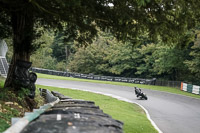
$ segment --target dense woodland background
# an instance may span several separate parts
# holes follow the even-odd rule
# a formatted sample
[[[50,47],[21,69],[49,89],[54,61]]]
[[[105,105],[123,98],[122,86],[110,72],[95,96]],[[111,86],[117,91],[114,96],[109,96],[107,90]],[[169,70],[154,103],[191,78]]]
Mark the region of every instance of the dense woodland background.
[[[32,65],[34,67],[73,72],[84,73],[86,74],[91,73],[100,75],[113,76],[133,77],[140,78],[155,78],[164,80],[183,81],[187,82],[200,85],[200,27],[196,27],[195,29],[188,31],[184,37],[180,39],[182,41],[177,41],[177,44],[164,43],[160,40],[153,42],[148,39],[147,35],[143,35],[138,38],[136,42],[127,41],[129,42],[123,41],[124,42],[119,41],[108,32],[104,32],[100,31],[98,35],[95,39],[92,44],[81,46],[78,41],[69,40],[68,36],[61,32],[55,32],[50,30],[46,31],[41,28],[37,30],[43,30],[41,37],[34,41],[35,45],[41,46],[36,50],[31,57]],[[6,41],[9,46],[9,51],[7,55],[7,58],[10,63],[12,55],[12,43],[11,39],[6,39]]]
[[[15,1],[11,0],[0,0],[0,39],[5,39],[9,46],[10,51],[8,55],[10,66],[5,84],[5,87],[12,88],[16,90],[20,90],[20,86],[14,85],[15,69],[19,60],[28,62],[33,61],[33,67],[47,68],[50,69],[84,73],[90,73],[102,75],[148,78],[154,78],[166,80],[179,80],[195,84],[199,84],[200,72],[200,54],[199,49],[200,23],[200,4],[198,0],[169,0],[165,1],[155,0],[79,0],[58,0],[54,1],[48,0],[19,0]],[[12,55],[11,50],[14,54]]]
[[[200,4],[199,0],[105,0],[12,0],[0,0],[0,40],[4,39],[8,43],[9,51],[7,54],[7,58],[10,65],[5,84],[0,85],[0,104],[9,101],[16,102],[22,107],[23,111],[19,110],[21,112],[30,111],[38,105],[37,99],[41,98],[30,99],[29,95],[32,84],[24,86],[23,80],[29,81],[30,77],[25,74],[21,75],[18,79],[22,79],[17,85],[16,70],[17,66],[21,61],[29,63],[31,61],[34,67],[82,73],[90,73],[108,76],[118,76],[140,78],[155,78],[165,80],[174,80],[183,81],[194,84],[200,85]],[[11,115],[9,114],[7,121],[10,120]],[[2,109],[4,114],[7,110]]]

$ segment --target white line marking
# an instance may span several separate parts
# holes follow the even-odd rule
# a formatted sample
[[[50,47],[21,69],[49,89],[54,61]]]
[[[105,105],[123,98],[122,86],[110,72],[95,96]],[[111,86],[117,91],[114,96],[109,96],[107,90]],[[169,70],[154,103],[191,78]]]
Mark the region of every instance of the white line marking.
[[[96,91],[86,90],[84,88],[84,90],[77,88],[68,88],[71,89],[84,91],[91,92],[104,95],[109,96],[115,98],[119,100],[126,101],[127,102],[136,104],[140,106],[145,112],[149,121],[150,121],[152,125],[159,133],[163,133],[158,127],[155,123],[151,118],[147,110],[148,109],[144,109],[146,108],[144,107],[138,103],[136,102],[134,102],[130,100],[116,95],[110,94],[105,93]],[[68,89],[66,87],[60,86],[46,85],[45,86],[57,87],[60,88],[65,88]],[[44,84],[39,84],[42,85]]]
[[[57,121],[60,121],[62,119],[61,114],[57,114]]]
[[[80,114],[78,113],[74,113],[74,118],[79,119],[80,119]]]

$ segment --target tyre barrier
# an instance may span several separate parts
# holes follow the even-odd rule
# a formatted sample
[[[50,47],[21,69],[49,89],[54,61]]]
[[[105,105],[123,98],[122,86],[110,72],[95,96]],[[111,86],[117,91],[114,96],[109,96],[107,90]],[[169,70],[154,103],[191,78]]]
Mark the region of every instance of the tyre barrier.
[[[132,83],[140,84],[155,85],[156,80],[155,78],[151,79],[132,78],[121,77],[105,76],[96,75],[90,74],[85,74],[75,73],[59,71],[45,69],[32,67],[32,68],[29,70],[37,73],[41,73],[45,74],[61,76],[70,77],[86,79],[98,80],[109,81],[123,82]]]
[[[47,109],[20,131],[20,133],[87,133],[123,133],[123,123],[120,121],[112,119],[112,117],[107,114],[105,114],[98,106],[97,107],[93,101],[88,101],[70,98],[59,93],[54,91],[50,92],[53,96],[51,97],[57,97],[61,100],[60,101],[50,108]],[[50,94],[48,94],[48,90],[44,89],[40,89],[44,98],[50,97],[52,96],[46,96]],[[46,94],[44,93],[47,92]]]
[[[200,86],[189,84],[181,82],[181,88],[179,88],[183,91],[184,91],[195,94],[200,95]]]

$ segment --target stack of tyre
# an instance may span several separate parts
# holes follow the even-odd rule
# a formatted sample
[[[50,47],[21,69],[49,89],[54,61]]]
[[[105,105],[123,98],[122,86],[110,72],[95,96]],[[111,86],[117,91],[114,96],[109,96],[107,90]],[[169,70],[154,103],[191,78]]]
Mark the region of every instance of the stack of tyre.
[[[36,119],[33,121],[29,123],[29,125],[24,128],[21,133],[123,133],[122,126],[123,128],[123,123],[117,120],[112,119],[112,117],[106,114],[97,106],[96,106],[94,102],[75,99],[72,99],[61,94],[57,92],[53,92],[51,93],[60,98],[60,102],[56,104],[51,108],[47,110]]]

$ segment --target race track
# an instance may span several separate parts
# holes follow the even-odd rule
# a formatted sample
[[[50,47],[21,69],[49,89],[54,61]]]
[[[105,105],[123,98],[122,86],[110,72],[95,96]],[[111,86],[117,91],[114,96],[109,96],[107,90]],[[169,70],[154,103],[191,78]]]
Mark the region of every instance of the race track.
[[[111,94],[125,98],[131,100],[129,101],[137,102],[148,110],[149,113],[151,118],[156,124],[163,133],[199,133],[200,131],[200,99],[197,99],[179,95],[163,92],[150,90],[146,89],[142,89],[142,91],[146,93],[148,97],[148,100],[138,100],[135,95],[134,93],[134,89],[131,87],[124,86],[120,86],[105,84],[100,84],[87,82],[71,81],[65,80],[43,79],[37,79],[37,80],[36,84],[66,88],[95,91],[104,93],[109,94]]]

